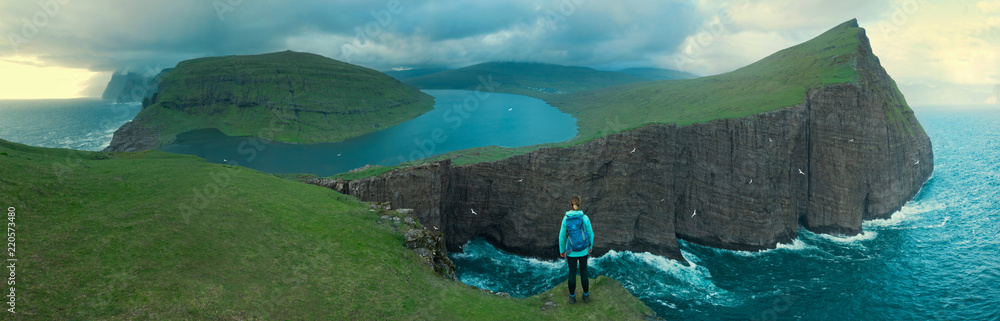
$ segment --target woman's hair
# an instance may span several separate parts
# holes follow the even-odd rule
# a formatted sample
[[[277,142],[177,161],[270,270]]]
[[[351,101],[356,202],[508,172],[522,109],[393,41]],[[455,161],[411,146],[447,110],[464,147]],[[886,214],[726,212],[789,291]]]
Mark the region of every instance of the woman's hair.
[[[581,206],[581,198],[578,196],[574,196],[571,200],[570,204],[572,209],[574,210],[578,210]]]

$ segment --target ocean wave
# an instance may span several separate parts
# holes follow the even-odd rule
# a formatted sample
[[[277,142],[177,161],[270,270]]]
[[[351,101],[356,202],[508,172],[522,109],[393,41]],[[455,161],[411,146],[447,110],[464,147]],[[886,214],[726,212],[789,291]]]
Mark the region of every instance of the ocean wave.
[[[894,213],[887,219],[876,219],[863,222],[862,226],[866,229],[883,229],[906,228],[904,225],[922,218],[924,213],[940,211],[947,208],[946,204],[933,200],[922,200],[920,201],[912,201],[905,204],[901,209]]]
[[[639,253],[628,251],[617,251],[613,250],[602,256],[594,259],[593,263],[606,274],[621,281],[629,290],[641,298],[645,298],[662,301],[664,297],[674,297],[686,301],[692,301],[710,305],[732,306],[740,304],[737,296],[715,285],[708,269],[696,263],[695,255],[682,250],[682,255],[688,259],[688,263],[684,264],[678,261],[646,252]],[[631,273],[635,271],[654,271],[654,273],[640,276]],[[671,303],[663,305],[669,307]]]
[[[868,231],[863,231],[857,235],[849,236],[835,235],[823,233],[819,234],[808,232],[818,238],[825,240],[844,245],[863,245],[864,242],[870,241],[876,238],[878,234],[878,232],[870,230]]]
[[[791,243],[780,243],[776,245],[776,248],[772,249],[767,249],[755,251],[744,251],[721,249],[715,249],[719,252],[724,252],[745,257],[758,257],[762,255],[766,255],[786,251],[797,251],[814,250],[818,247],[805,242],[799,238],[794,238]]]

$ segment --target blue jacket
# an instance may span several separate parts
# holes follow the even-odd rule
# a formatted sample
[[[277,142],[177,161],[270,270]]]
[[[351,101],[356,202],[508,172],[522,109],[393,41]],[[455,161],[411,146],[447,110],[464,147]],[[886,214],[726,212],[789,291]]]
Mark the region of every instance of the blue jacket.
[[[591,243],[588,249],[568,253],[568,257],[582,257],[588,255],[588,250],[593,249],[594,239],[594,235],[591,223],[588,217],[581,211],[567,211],[562,221],[559,238],[559,245],[560,253],[566,253],[568,246],[566,231],[566,219],[571,216],[583,216],[584,227],[589,235]]]

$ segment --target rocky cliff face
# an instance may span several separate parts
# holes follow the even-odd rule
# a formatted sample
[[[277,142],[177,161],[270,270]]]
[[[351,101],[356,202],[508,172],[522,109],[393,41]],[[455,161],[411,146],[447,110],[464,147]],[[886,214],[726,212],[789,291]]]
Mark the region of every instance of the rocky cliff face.
[[[742,250],[766,249],[794,239],[800,226],[819,233],[853,235],[861,232],[862,220],[888,217],[913,196],[933,172],[933,156],[929,139],[873,53],[863,31],[858,36],[857,83],[830,84],[809,91],[802,104],[738,119],[723,119],[680,127],[670,124],[650,125],[565,148],[548,148],[498,161],[454,167],[446,161],[393,171],[380,176],[350,181],[323,181],[316,184],[332,187],[366,201],[388,201],[398,207],[414,208],[422,223],[444,228],[448,250],[456,251],[471,238],[483,237],[498,247],[517,254],[556,259],[559,223],[573,194],[583,197],[583,211],[591,217],[596,234],[595,255],[600,255],[612,249],[650,252],[683,261],[677,242],[678,238],[709,246]]]
[[[115,137],[103,151],[108,152],[116,151],[121,152],[134,152],[152,149],[158,147],[157,134],[155,128],[144,126],[142,119],[135,119],[126,123],[121,127],[115,131],[114,136]]]

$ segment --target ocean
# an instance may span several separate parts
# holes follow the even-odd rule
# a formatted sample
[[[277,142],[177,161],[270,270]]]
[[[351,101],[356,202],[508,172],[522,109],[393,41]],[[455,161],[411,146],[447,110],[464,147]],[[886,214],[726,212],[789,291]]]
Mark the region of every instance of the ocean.
[[[96,99],[54,99],[52,100],[0,100],[0,138],[10,141],[33,146],[72,149],[90,151],[98,151],[106,147],[110,142],[114,133],[120,126],[134,118],[141,108],[140,103],[115,104]]]
[[[606,275],[617,280],[664,319],[705,320],[1000,320],[1000,161],[1000,109],[916,108],[916,115],[931,138],[935,156],[935,173],[917,195],[889,219],[864,222],[864,234],[852,237],[837,237],[802,231],[795,241],[772,250],[756,252],[721,250],[680,241],[683,256],[690,262],[684,264],[651,254],[617,250],[590,260],[591,276]],[[138,104],[111,104],[96,100],[77,99],[42,101],[0,101],[0,138],[35,146],[99,150],[109,143],[114,130],[138,113]],[[523,297],[543,292],[562,282],[566,272],[565,262],[520,257],[499,251],[480,239],[466,244],[464,253],[450,253],[458,268],[459,279],[467,284]]]
[[[590,260],[591,276],[604,275],[615,278],[664,319],[705,320],[1000,320],[1000,109],[966,109],[929,108],[916,110],[916,115],[932,140],[935,158],[934,174],[915,197],[889,219],[868,221],[863,224],[864,234],[852,237],[838,237],[802,231],[794,242],[771,250],[755,252],[722,250],[680,241],[681,252],[690,263],[684,264],[647,253],[615,251]],[[523,297],[543,292],[563,282],[568,269],[563,261],[546,261],[515,256],[496,249],[481,239],[466,243],[464,252],[450,254],[457,266],[460,280],[471,285]]]

